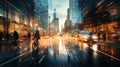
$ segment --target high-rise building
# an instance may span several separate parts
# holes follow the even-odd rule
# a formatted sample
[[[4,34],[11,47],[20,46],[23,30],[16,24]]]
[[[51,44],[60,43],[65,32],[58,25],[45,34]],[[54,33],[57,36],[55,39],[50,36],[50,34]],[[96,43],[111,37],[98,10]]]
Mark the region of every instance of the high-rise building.
[[[82,19],[84,19],[81,21],[86,22],[87,19],[85,18],[90,10],[95,9],[93,8],[98,7],[96,6],[100,4],[102,0],[79,0],[79,4],[80,2],[79,6],[81,6]]]
[[[68,7],[67,12],[67,18],[65,22],[64,27],[67,27],[71,26],[72,21],[70,19],[70,11]]]
[[[69,4],[70,12],[70,19],[71,19],[73,24],[82,22],[81,15],[81,9],[80,11],[81,7],[78,5],[80,4],[79,0],[69,0]]]
[[[54,29],[54,33],[58,33],[59,31],[59,18],[57,18],[56,12],[56,8],[55,10],[54,8],[53,19],[51,23],[51,26],[55,28],[52,29]]]
[[[67,17],[65,22],[63,31],[66,32],[70,32],[68,31],[72,30],[72,21],[70,19],[70,9],[68,7],[67,12]]]
[[[48,25],[48,0],[35,0],[35,8],[36,16],[37,16],[39,20],[38,20],[40,24],[40,27],[44,29],[47,29]]]

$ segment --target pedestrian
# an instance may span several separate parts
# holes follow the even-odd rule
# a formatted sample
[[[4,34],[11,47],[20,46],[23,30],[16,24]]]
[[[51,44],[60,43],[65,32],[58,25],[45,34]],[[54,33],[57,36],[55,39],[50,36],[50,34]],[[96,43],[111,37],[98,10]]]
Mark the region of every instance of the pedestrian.
[[[9,40],[10,40],[11,37],[9,36],[11,36],[8,32],[6,35],[6,39]]]
[[[17,45],[17,42],[19,38],[19,36],[17,32],[18,31],[14,31],[13,36],[13,40],[14,38],[15,45]]]
[[[38,42],[38,40],[40,39],[40,34],[38,30],[37,29],[33,38],[38,45],[39,40]]]
[[[0,31],[0,41],[2,41],[3,35],[2,31]]]
[[[40,38],[40,34],[38,30],[36,30],[34,37],[33,36],[34,41],[32,45],[33,51],[33,56],[34,54],[37,58],[39,51],[39,41],[38,41]]]
[[[30,41],[31,35],[29,31],[27,35],[28,37],[29,42]]]
[[[104,32],[102,36],[104,42],[105,40],[106,42],[106,34]]]
[[[100,30],[98,33],[98,41],[100,41]]]

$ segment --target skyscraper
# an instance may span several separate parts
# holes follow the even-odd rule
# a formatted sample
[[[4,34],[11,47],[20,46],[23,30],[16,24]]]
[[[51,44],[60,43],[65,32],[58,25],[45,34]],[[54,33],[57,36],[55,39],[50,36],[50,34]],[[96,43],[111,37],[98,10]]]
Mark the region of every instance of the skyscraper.
[[[64,27],[68,27],[71,26],[72,21],[70,19],[70,9],[68,7],[67,12],[67,18],[65,22]]]
[[[81,7],[78,5],[80,4],[79,0],[69,0],[69,4],[70,12],[70,19],[72,20],[73,24],[78,23],[80,23],[82,21],[81,16],[81,9],[80,11]]]
[[[36,4],[35,8],[36,16],[37,16],[39,20],[38,20],[40,24],[41,28],[46,29],[47,29],[48,25],[48,0],[35,0],[35,6]]]
[[[54,26],[54,32],[57,33],[59,32],[59,18],[57,18],[56,11],[56,9],[54,9],[53,18],[52,23]]]

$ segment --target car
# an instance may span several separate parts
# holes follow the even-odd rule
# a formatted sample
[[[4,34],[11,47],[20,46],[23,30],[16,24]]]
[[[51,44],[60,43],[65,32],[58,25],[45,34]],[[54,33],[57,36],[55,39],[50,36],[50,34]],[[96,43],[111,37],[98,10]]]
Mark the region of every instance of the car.
[[[81,31],[79,34],[79,40],[82,41],[88,41],[90,38],[90,33],[92,32],[87,31]],[[98,37],[94,34],[92,33],[91,36],[93,41],[97,41]]]

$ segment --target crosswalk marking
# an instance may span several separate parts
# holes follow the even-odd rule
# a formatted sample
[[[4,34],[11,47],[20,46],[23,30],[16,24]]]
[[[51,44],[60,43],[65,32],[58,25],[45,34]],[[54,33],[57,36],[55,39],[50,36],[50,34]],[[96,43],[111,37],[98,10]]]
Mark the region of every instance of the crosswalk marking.
[[[42,61],[45,57],[45,55],[43,55],[41,59],[40,59],[38,63],[41,63]]]

